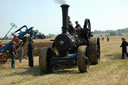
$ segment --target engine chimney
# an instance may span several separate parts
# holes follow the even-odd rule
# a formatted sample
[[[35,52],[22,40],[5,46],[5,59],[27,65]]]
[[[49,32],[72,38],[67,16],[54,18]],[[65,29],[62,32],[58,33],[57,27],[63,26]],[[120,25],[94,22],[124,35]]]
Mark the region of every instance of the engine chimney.
[[[63,4],[61,5],[62,11],[62,16],[63,16],[62,20],[63,20],[62,33],[67,33],[68,27],[68,9],[69,5],[67,4]]]

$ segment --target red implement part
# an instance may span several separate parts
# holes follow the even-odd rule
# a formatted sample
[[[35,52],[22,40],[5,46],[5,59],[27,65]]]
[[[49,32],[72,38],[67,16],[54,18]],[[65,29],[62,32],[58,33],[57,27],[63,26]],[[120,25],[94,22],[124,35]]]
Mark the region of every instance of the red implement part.
[[[2,64],[6,63],[6,62],[8,58],[8,57],[6,53],[0,53],[0,64]]]
[[[2,45],[0,43],[0,48],[2,48]]]
[[[14,46],[17,46],[18,42],[19,44],[19,39],[16,37],[15,37],[11,40],[14,42]]]

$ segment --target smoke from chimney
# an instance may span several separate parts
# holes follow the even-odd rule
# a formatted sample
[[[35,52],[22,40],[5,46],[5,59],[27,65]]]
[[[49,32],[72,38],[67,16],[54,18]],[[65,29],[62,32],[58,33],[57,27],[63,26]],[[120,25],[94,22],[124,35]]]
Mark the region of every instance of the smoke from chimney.
[[[60,4],[63,5],[61,4],[66,4],[66,1],[64,0],[55,0],[55,2]]]

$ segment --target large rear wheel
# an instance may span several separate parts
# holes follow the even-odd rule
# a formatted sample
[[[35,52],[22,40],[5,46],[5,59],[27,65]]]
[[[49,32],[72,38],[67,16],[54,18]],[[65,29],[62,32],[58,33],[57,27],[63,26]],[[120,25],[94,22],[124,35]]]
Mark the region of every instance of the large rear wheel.
[[[94,65],[95,65],[99,63],[100,61],[100,42],[99,38],[90,38],[88,47],[87,48],[87,55],[89,59],[89,60],[93,66]]]
[[[89,62],[87,57],[85,56],[86,52],[86,46],[80,46],[78,49],[78,55],[76,56],[78,56],[77,60],[77,64],[80,72],[83,73],[84,72],[88,72],[89,66]]]

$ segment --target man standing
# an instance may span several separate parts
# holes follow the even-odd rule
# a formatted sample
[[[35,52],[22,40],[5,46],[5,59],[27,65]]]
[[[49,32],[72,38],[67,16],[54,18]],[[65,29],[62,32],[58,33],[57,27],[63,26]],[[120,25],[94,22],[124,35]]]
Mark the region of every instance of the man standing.
[[[33,44],[33,40],[31,39],[29,39],[28,48],[28,54],[27,52],[29,59],[29,66],[31,67],[35,66],[33,64],[34,61],[33,56],[33,48],[34,48]]]
[[[23,42],[21,41],[18,47],[17,52],[20,64],[21,62],[22,64],[23,52]]]
[[[107,42],[109,42],[109,37],[107,35]]]
[[[126,38],[122,38],[122,43],[120,47],[122,47],[122,59],[124,59],[124,55],[125,53],[127,57],[128,56],[127,51],[127,46],[128,44],[126,40],[124,39]]]
[[[11,58],[11,67],[14,68],[15,68],[15,59],[16,53],[16,49],[14,45],[14,42],[12,40],[13,45],[11,46],[9,50]]]

